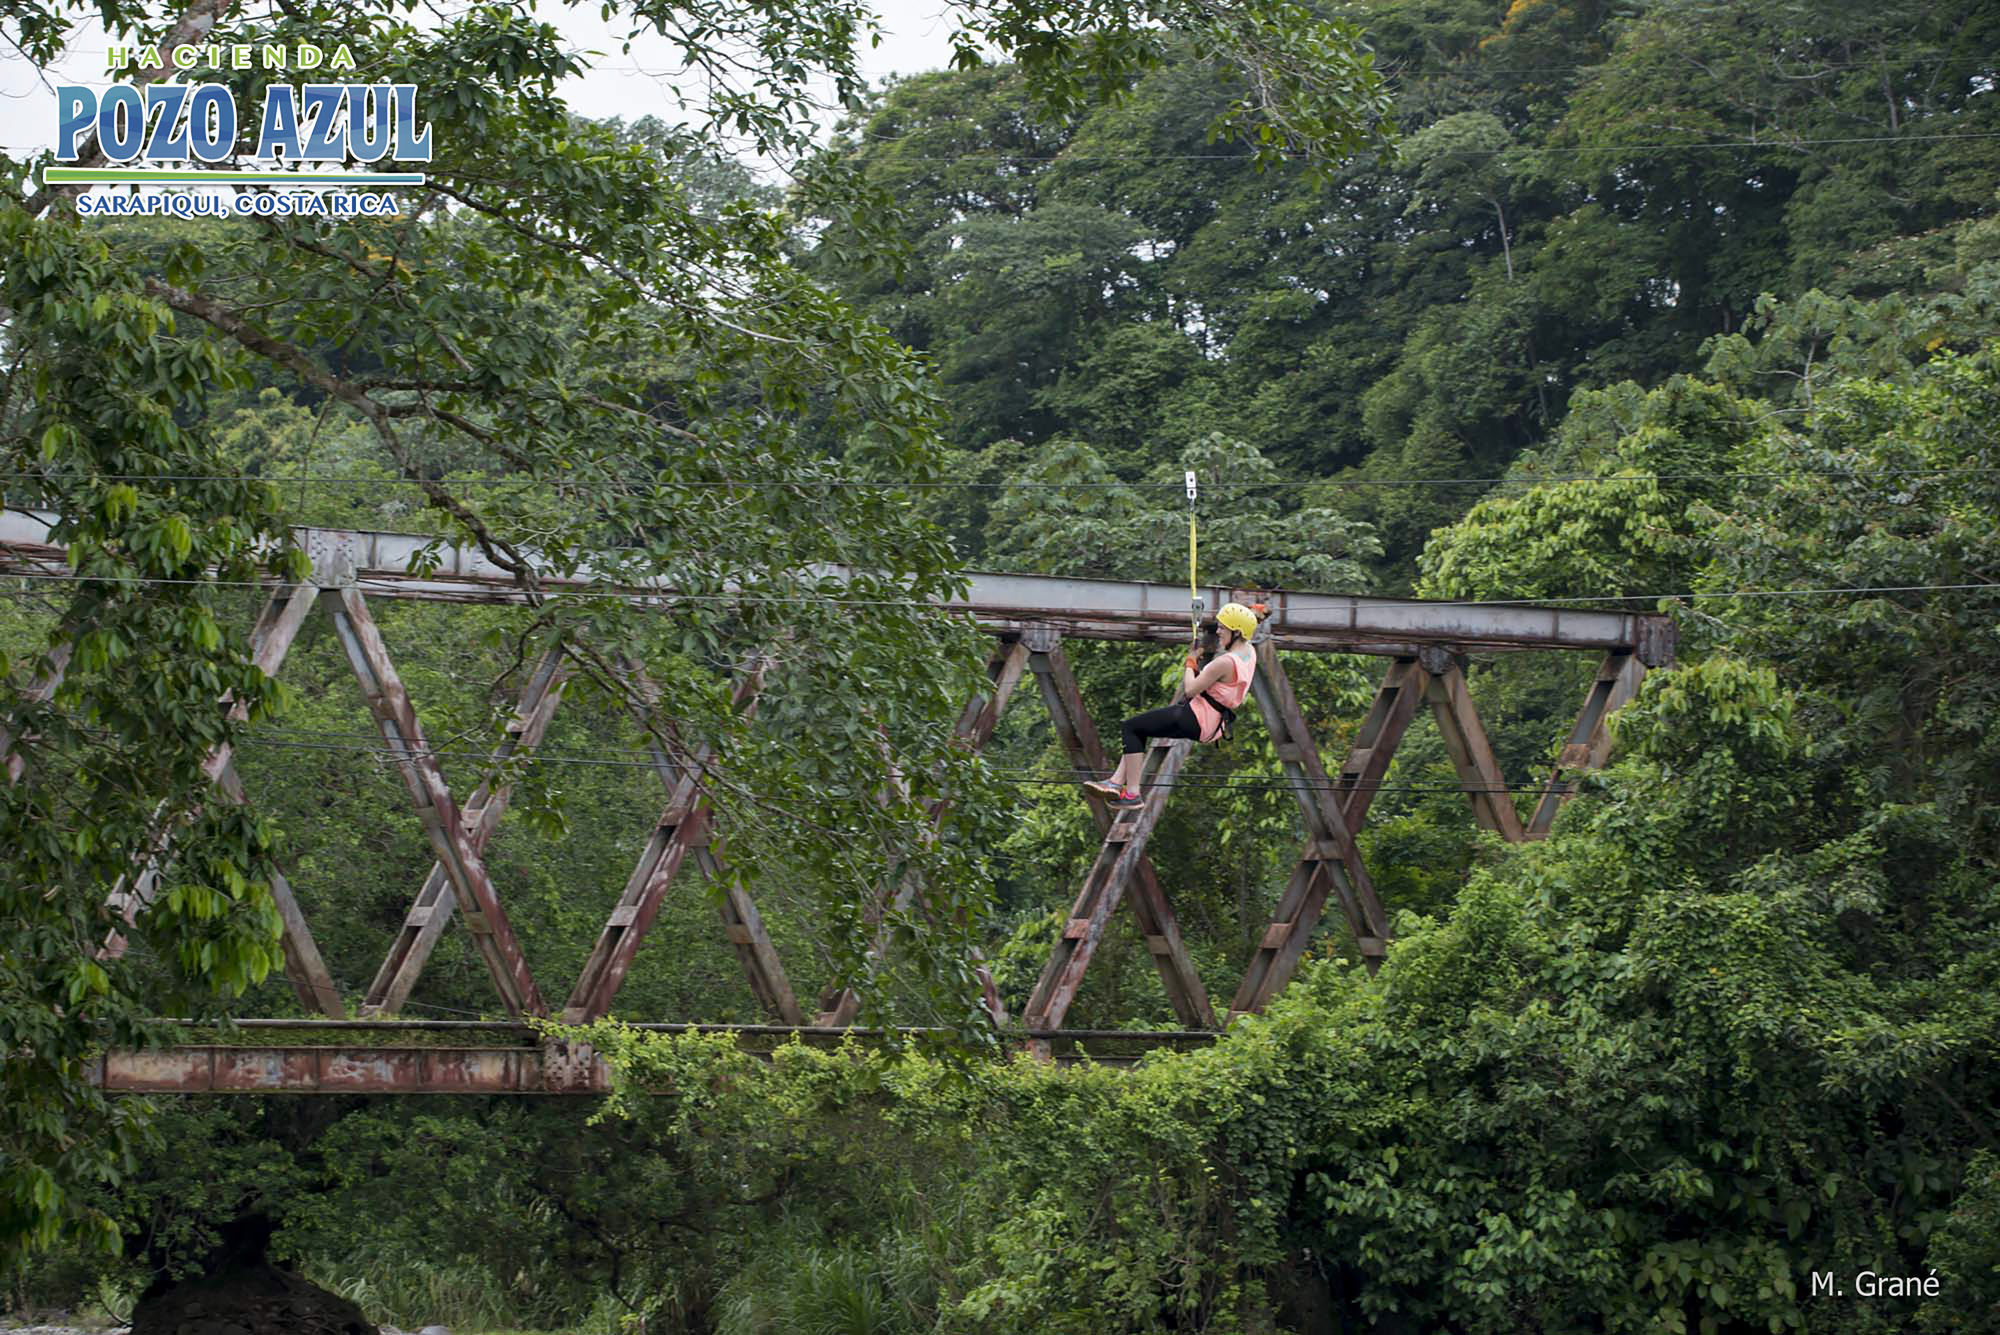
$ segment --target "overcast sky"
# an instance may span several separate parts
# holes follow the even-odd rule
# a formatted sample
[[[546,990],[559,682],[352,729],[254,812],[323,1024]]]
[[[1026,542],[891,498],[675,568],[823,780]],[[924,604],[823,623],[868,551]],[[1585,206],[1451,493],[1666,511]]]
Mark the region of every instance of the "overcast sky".
[[[594,3],[574,9],[544,4],[539,17],[556,24],[576,49],[597,51],[592,72],[563,86],[563,94],[574,111],[592,118],[622,117],[629,122],[651,113],[669,121],[680,120],[667,73],[674,63],[671,47],[662,39],[635,43],[630,54],[622,53]],[[102,28],[93,22],[80,25],[67,58],[48,70],[38,70],[11,48],[0,50],[0,144],[16,156],[54,146],[56,107],[52,86],[75,83],[101,89],[109,85],[103,68],[107,43]],[[885,30],[881,46],[861,53],[862,70],[872,80],[942,68],[950,61],[949,27],[941,0],[876,0]]]

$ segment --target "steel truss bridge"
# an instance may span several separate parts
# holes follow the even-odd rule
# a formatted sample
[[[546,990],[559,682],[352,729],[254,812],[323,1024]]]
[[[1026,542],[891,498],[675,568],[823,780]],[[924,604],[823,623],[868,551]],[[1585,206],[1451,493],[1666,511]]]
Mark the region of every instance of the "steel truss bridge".
[[[1129,1053],[1131,1044],[1203,1041],[1237,1013],[1260,1011],[1289,980],[1330,901],[1336,904],[1369,968],[1380,966],[1390,930],[1355,841],[1400,740],[1420,709],[1429,705],[1479,826],[1515,843],[1541,838],[1573,790],[1575,775],[1605,762],[1608,715],[1633,697],[1647,669],[1672,662],[1675,628],[1666,617],[1625,612],[1267,592],[1211,587],[1201,591],[1209,608],[1234,599],[1267,603],[1253,694],[1308,832],[1293,872],[1226,1011],[1217,1012],[1181,940],[1175,914],[1145,851],[1193,744],[1157,740],[1144,759],[1142,804],[1119,810],[1080,788],[1103,840],[1022,1015],[1027,1043],[1042,1054]],[[482,857],[511,797],[509,784],[485,782],[460,798],[448,784],[370,611],[370,598],[489,604],[523,601],[514,577],[473,548],[436,548],[430,538],[383,532],[298,529],[297,540],[312,562],[309,583],[273,586],[252,636],[256,665],[275,676],[309,615],[328,616],[436,858],[352,1021],[290,884],[273,876],[288,978],[310,1018],[239,1021],[256,1045],[192,1045],[105,1055],[97,1075],[104,1088],[121,1092],[478,1093],[602,1092],[604,1065],[583,1045],[544,1038],[537,1046],[396,1046],[393,1035],[411,1029],[528,1036],[528,1016],[582,1024],[604,1016],[685,863],[713,877],[720,869],[698,763],[682,768],[655,747],[651,758],[666,794],[662,812],[572,991],[558,1008],[543,997]],[[993,639],[986,688],[963,708],[955,734],[973,749],[984,745],[1025,677],[1032,676],[1074,769],[1103,774],[1110,764],[1062,646],[1067,638],[1179,644],[1187,635],[1188,593],[1168,584],[978,573],[963,600],[938,603],[940,613],[967,615]],[[1469,652],[1591,652],[1602,660],[1559,757],[1525,823],[1510,798],[1463,676]],[[1183,1030],[1146,1034],[1062,1028],[1110,917],[1128,903]],[[860,996],[835,990],[802,1008],[749,893],[732,887],[720,904],[721,927],[770,1023],[750,1026],[653,1025],[818,1040],[853,1034]],[[1285,669],[1285,656],[1303,651],[1374,655],[1388,663],[1367,715],[1339,772],[1327,774]],[[471,936],[510,1021],[489,1023],[397,1019],[435,945],[455,918]],[[530,674],[495,762],[537,747],[563,694],[566,664],[552,648]],[[0,511],[0,575],[69,574],[62,550],[47,540],[53,515]],[[128,923],[150,902],[156,874],[143,866],[113,893],[110,907]],[[248,800],[226,747],[206,760],[220,798],[240,805]],[[733,701],[752,710],[767,669],[760,661],[738,675]],[[0,729],[0,755],[13,782],[24,763]],[[303,1046],[282,1041],[299,1028],[341,1041]],[[67,655],[56,652],[56,671],[34,685],[43,698],[54,691]],[[594,587],[586,577],[547,580],[548,589]],[[982,967],[988,1009],[1006,1018]],[[908,882],[892,892],[899,907],[917,892]]]

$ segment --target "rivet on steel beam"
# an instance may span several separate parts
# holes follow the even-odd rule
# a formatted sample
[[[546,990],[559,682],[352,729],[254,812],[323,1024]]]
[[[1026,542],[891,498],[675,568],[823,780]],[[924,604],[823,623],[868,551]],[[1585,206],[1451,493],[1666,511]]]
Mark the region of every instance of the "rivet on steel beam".
[[[1022,627],[1022,639],[1031,653],[1046,654],[1054,650],[1060,642],[1060,633],[1055,627],[1040,623],[1032,623]]]
[[[1458,665],[1458,657],[1448,646],[1427,644],[1418,647],[1418,660],[1424,670],[1434,676],[1445,675]]]

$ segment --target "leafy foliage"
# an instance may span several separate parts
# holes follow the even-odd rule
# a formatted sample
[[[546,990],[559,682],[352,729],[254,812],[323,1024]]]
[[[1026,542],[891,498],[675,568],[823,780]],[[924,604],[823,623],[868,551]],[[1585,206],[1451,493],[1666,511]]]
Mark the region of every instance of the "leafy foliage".
[[[281,6],[272,37],[366,40],[438,98],[437,194],[393,226],[91,229],[40,203],[0,204],[8,499],[62,509],[75,603],[21,580],[0,612],[5,724],[33,766],[0,794],[9,937],[0,961],[0,1202],[12,1240],[124,1238],[126,1258],[37,1275],[133,1283],[196,1266],[228,1216],[267,1214],[280,1252],[394,1319],[798,1331],[1978,1331],[1994,1325],[2000,824],[1992,797],[2000,334],[1990,5],[1643,6],[1370,0],[1331,22],[1292,6],[1059,7],[1029,2],[960,10],[962,68],[867,91],[853,72],[860,6],[632,7],[720,80],[691,127],[578,123],[553,91],[577,59],[531,17],[489,6],[431,27],[340,6]],[[1616,600],[1676,617],[1681,656],[1616,717],[1614,764],[1584,781],[1547,840],[1515,848],[1475,834],[1439,738],[1413,726],[1360,839],[1397,928],[1389,963],[1370,978],[1329,927],[1282,999],[1208,1047],[1120,1069],[982,1060],[921,1048],[742,1051],[730,1039],[593,1028],[621,1083],[613,1101],[103,1103],[79,1077],[99,1042],[140,1043],[148,1011],[288,1007],[261,881],[282,858],[344,983],[365,977],[430,860],[392,784],[340,751],[367,729],[335,647],[309,631],[276,689],[245,666],[252,581],[293,572],[274,544],[286,521],[439,527],[516,569],[526,609],[384,609],[380,620],[456,783],[481,764],[536,637],[560,636],[578,679],[491,855],[538,973],[567,978],[660,801],[616,662],[637,654],[674,701],[673,747],[719,744],[718,826],[806,995],[869,969],[868,899],[890,874],[921,872],[934,911],[898,914],[880,1005],[990,1042],[964,962],[976,939],[1017,1009],[1097,840],[1033,699],[1009,710],[982,766],[946,741],[985,646],[909,607],[953,587],[961,563],[1177,582],[1185,557],[1181,470],[1199,471],[1205,580],[1446,597]],[[1226,993],[1289,871],[1300,831],[1267,737],[1255,729],[1201,753],[1150,848],[1206,983]],[[1543,778],[1591,667],[1474,659],[1471,685],[1510,783]],[[751,1019],[752,1000],[698,913],[664,917],[622,999],[633,1016]],[[1144,942],[1116,919],[1071,1019],[1115,1028],[1168,1015]],[[1098,724],[1159,702],[1179,653],[1079,644],[1071,657]],[[1380,663],[1287,660],[1329,764],[1349,742]],[[95,961],[104,892],[169,827],[169,883],[121,963]],[[667,578],[696,595],[666,614],[544,589],[608,547],[614,579]],[[1858,1304],[1813,1295],[1813,1275],[1938,1273],[1939,1297]],[[442,945],[419,1002],[482,1011],[491,995],[460,933]],[[210,803],[201,757],[227,739],[263,816]],[[754,722],[728,709],[728,676],[753,649],[782,660]],[[796,185],[774,193],[712,151],[725,133],[792,162]],[[6,23],[28,51],[59,50],[67,10],[18,5]],[[74,626],[88,629],[52,703],[24,688]],[[826,154],[806,149],[820,86],[853,116]],[[1395,121],[1409,130],[1399,154],[1341,160]],[[725,48],[767,63],[767,81],[731,82]]]

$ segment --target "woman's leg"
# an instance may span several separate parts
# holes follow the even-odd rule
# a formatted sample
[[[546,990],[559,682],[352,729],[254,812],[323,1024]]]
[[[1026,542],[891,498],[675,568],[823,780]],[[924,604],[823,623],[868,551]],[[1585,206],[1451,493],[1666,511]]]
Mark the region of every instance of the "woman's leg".
[[[1182,703],[1142,713],[1125,720],[1122,731],[1122,757],[1110,780],[1125,792],[1136,789],[1143,764],[1146,742],[1157,737],[1199,740],[1200,726],[1189,704]]]

